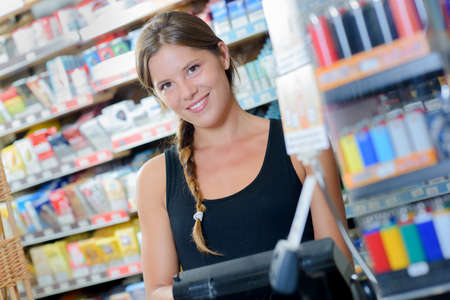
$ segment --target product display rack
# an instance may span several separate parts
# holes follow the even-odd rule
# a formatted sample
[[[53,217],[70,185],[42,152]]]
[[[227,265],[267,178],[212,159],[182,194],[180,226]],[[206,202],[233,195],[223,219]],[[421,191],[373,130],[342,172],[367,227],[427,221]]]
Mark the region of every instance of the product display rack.
[[[140,263],[133,263],[129,264],[125,264],[121,266],[107,269],[108,270],[83,277],[72,279],[66,282],[52,284],[52,285],[44,287],[34,287],[33,292],[36,300],[38,299],[54,295],[61,294],[65,292],[71,291],[112,281],[132,276],[141,274],[141,267]],[[21,293],[21,297],[25,296]]]
[[[187,0],[157,0],[155,1],[149,1],[138,4],[124,10],[121,8],[114,10],[99,18],[92,24],[80,30],[80,35],[84,44],[92,40],[114,31],[129,27],[147,19],[159,12],[174,9],[188,2]]]
[[[69,52],[72,50],[76,49],[80,41],[80,37],[78,32],[72,32],[60,37],[56,39],[49,44],[42,47],[36,49],[30,52],[17,56],[11,59],[5,64],[0,64],[0,80],[6,78],[22,71],[33,66],[40,64],[58,55]]]
[[[89,219],[81,220],[75,222],[71,224],[62,225],[57,227],[49,227],[42,231],[37,231],[32,233],[28,233],[22,236],[22,244],[24,247],[42,243],[45,242],[58,239],[80,233],[82,233],[123,223],[130,220],[128,213],[125,211],[116,211],[100,215],[94,216]]]
[[[69,101],[64,102],[53,106],[47,109],[44,109],[13,120],[9,122],[0,125],[0,136],[5,136],[9,134],[21,131],[49,120],[55,119],[64,116],[82,109],[87,108],[95,104],[107,101],[113,97],[114,93],[110,91],[106,91],[101,93],[84,95],[85,96],[78,96]]]

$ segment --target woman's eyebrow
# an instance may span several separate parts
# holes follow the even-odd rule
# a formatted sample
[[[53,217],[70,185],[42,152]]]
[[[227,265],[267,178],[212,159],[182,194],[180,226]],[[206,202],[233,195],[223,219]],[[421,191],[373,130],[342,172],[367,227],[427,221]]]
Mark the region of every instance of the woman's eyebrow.
[[[198,59],[200,58],[195,58],[197,59],[194,59],[190,61],[184,66],[182,70],[184,71],[190,67],[191,65],[200,60]]]

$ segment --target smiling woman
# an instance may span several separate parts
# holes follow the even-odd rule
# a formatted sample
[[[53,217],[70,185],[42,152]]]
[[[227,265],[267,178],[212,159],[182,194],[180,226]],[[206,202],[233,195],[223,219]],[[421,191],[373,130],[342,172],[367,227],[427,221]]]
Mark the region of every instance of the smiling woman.
[[[287,155],[280,121],[263,119],[249,114],[239,106],[233,94],[232,87],[235,68],[227,47],[201,19],[183,12],[166,12],[156,16],[145,25],[136,47],[137,71],[141,84],[157,97],[162,105],[171,109],[180,117],[180,124],[176,146],[147,162],[140,171],[137,189],[138,210],[142,233],[143,270],[148,299],[173,299],[172,288],[173,276],[178,273],[180,266],[186,270],[273,249],[278,240],[286,237],[290,227],[307,169],[293,157]],[[344,252],[349,255],[322,195],[317,192],[313,199],[303,239],[332,237]],[[344,212],[336,166],[331,151],[325,151],[321,157],[330,193],[344,220]]]

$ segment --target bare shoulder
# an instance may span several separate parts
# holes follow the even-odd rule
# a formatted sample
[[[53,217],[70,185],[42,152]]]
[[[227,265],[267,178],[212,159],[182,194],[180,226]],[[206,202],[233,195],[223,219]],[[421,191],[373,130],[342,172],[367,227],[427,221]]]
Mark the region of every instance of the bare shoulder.
[[[165,157],[164,153],[156,156],[151,159],[144,164],[139,171],[138,175],[137,184],[137,196],[138,208],[140,211],[145,211],[145,207],[158,205],[162,204],[165,208],[165,197],[166,183],[165,176],[166,172],[165,163]]]
[[[297,156],[295,155],[290,155],[291,162],[296,172],[298,177],[301,181],[303,184],[305,177],[306,179],[307,172],[305,167],[301,161],[297,159]]]

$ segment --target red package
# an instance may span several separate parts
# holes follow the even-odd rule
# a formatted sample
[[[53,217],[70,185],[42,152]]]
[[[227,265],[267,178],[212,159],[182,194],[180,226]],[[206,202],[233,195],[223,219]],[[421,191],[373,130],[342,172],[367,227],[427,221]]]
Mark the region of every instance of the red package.
[[[330,65],[339,59],[338,55],[327,20],[322,16],[317,17],[315,15],[310,18],[311,22],[308,26],[308,31],[311,36],[314,49],[317,56],[320,67],[324,67]]]
[[[422,30],[420,19],[416,8],[413,0],[388,0],[389,5],[391,9],[395,25],[397,29],[400,38],[409,37]]]
[[[57,161],[53,150],[50,144],[47,139],[47,129],[41,129],[27,136],[31,142],[34,150],[40,162],[42,167],[45,169],[51,168],[57,166],[58,162]]]

